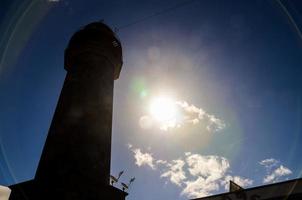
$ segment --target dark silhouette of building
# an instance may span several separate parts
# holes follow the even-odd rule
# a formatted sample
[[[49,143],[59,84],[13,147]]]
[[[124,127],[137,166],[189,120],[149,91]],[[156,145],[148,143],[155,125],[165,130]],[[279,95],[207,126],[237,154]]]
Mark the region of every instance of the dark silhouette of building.
[[[118,78],[121,70],[122,62],[122,51],[121,44],[111,29],[106,25],[101,22],[95,22],[88,25],[74,34],[70,41],[68,46],[65,51],[65,68],[67,72],[65,80],[51,125],[48,134],[37,170],[34,179],[26,182],[10,186],[12,190],[10,199],[14,200],[29,199],[27,200],[37,199],[41,200],[48,199],[76,200],[125,199],[127,193],[120,190],[109,185],[111,152],[112,106],[113,108],[113,92],[114,80]]]
[[[229,192],[233,192],[241,190],[242,190],[244,189],[233,181],[231,179],[229,182]]]
[[[302,200],[302,179],[300,178],[301,179],[296,179],[283,182],[266,185],[252,188],[245,189],[237,187],[238,188],[234,190],[227,193],[220,194],[201,198],[193,199],[196,200]]]

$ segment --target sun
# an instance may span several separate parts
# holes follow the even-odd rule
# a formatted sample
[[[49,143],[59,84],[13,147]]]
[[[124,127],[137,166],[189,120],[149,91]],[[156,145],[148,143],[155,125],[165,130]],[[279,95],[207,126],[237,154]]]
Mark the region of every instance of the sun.
[[[162,122],[169,121],[174,119],[176,115],[176,110],[177,112],[175,101],[174,102],[171,98],[165,97],[155,97],[151,102],[149,109],[150,109],[150,113],[152,117],[160,122]]]

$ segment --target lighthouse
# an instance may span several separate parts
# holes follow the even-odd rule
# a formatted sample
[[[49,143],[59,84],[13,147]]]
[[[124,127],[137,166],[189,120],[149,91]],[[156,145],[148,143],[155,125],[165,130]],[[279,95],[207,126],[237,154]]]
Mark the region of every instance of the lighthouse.
[[[87,25],[73,35],[70,40],[65,52],[64,67],[67,72],[65,80],[50,127],[35,176],[34,180],[11,186],[12,192],[11,199],[18,199],[22,198],[20,192],[31,199],[79,199],[124,199],[127,194],[109,185],[111,152],[113,96],[114,80],[118,79],[122,65],[122,49],[121,44],[113,31],[105,24],[101,22],[95,22]]]

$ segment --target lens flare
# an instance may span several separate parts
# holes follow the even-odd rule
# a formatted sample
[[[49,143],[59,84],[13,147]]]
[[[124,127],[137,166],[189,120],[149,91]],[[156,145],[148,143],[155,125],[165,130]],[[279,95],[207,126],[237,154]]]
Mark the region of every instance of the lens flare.
[[[153,118],[161,122],[172,120],[175,118],[176,114],[176,106],[175,101],[172,100],[172,99],[165,97],[156,97],[158,98],[154,98],[150,106],[150,113]]]

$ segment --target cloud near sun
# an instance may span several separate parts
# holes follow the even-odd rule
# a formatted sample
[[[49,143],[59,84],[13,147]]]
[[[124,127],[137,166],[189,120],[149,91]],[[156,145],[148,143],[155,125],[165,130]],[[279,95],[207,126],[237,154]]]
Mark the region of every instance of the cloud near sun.
[[[136,165],[140,167],[148,167],[153,170],[156,170],[160,172],[160,178],[166,179],[166,183],[170,182],[181,189],[181,195],[184,195],[189,198],[197,198],[211,195],[220,190],[223,189],[227,191],[229,187],[229,181],[231,180],[243,187],[247,187],[253,185],[254,181],[251,179],[232,174],[230,163],[228,159],[224,157],[215,155],[203,155],[195,153],[187,152],[179,158],[170,161],[155,158],[152,153],[142,151],[141,149],[133,147],[132,145],[128,145],[128,147],[133,153]],[[263,183],[273,183],[281,180],[280,178],[292,174],[291,170],[280,164],[280,162],[272,158],[260,161],[258,164],[266,169],[266,175],[263,179]]]
[[[154,127],[154,126],[159,127],[160,130],[167,131],[175,129],[182,127],[186,125],[192,125],[201,124],[207,131],[212,132],[219,132],[227,126],[224,121],[211,114],[207,113],[204,109],[196,107],[195,105],[191,105],[185,101],[174,101],[168,98],[163,97],[159,97],[152,101],[150,106],[149,113],[141,117],[139,121],[140,126],[144,129],[148,129]]]

